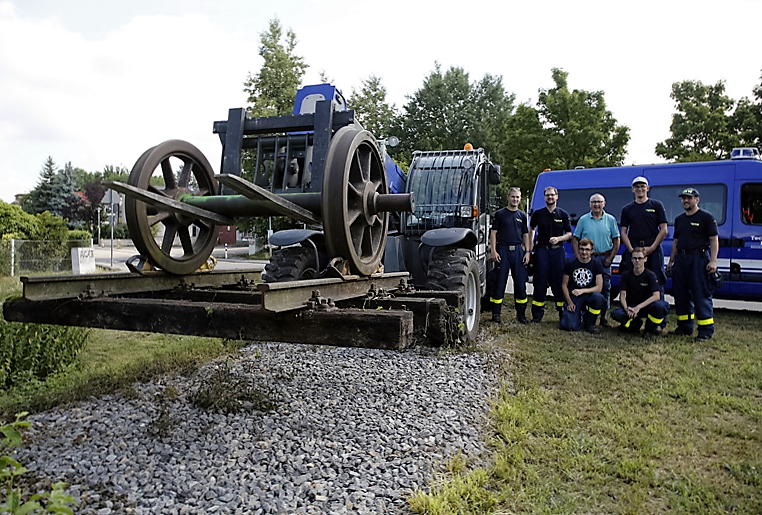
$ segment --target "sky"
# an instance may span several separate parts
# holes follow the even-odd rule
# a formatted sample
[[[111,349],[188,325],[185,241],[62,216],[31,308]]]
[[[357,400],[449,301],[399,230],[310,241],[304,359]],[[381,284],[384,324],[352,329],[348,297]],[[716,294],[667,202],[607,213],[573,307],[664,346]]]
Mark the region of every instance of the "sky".
[[[619,123],[631,128],[626,165],[661,162],[654,152],[655,144],[669,137],[674,104],[669,96],[673,82],[697,79],[708,85],[723,80],[730,98],[750,97],[762,74],[762,61],[753,61],[760,47],[758,22],[762,17],[762,0],[642,0],[638,1],[582,0],[434,2],[391,0],[376,3],[353,0],[118,0],[0,0],[0,200],[11,202],[17,193],[26,193],[36,186],[41,168],[50,155],[61,169],[67,162],[92,173],[110,165],[130,168],[144,150],[168,139],[185,139],[200,148],[218,173],[221,146],[211,127],[214,121],[227,119],[227,109],[246,106],[243,84],[249,74],[258,72],[263,62],[258,53],[260,37],[274,17],[297,35],[296,53],[309,65],[302,84],[318,83],[322,71],[347,97],[372,75],[380,77],[390,103],[400,109],[439,63],[444,71],[451,66],[462,67],[474,82],[487,74],[502,77],[506,91],[515,94],[517,103],[536,104],[539,89],[553,87],[551,68],[561,68],[569,73],[569,88],[604,92],[608,108]]]

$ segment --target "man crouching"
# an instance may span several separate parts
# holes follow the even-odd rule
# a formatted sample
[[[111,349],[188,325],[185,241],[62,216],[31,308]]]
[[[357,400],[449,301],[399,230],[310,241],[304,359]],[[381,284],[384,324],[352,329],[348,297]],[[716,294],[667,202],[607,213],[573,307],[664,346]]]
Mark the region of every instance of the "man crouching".
[[[646,268],[646,250],[641,247],[634,248],[630,254],[632,263],[632,268],[623,274],[620,281],[620,297],[621,307],[612,311],[611,318],[623,324],[618,328],[622,331],[637,333],[642,325],[642,319],[645,319],[644,337],[649,338],[661,334],[662,330],[661,326],[669,310],[669,304],[661,299],[660,284],[654,272]]]
[[[600,333],[600,329],[596,325],[596,321],[602,310],[606,305],[606,301],[601,292],[603,284],[603,268],[598,260],[592,260],[593,242],[588,238],[584,238],[578,242],[578,257],[566,262],[562,282],[562,290],[566,301],[566,305],[559,323],[559,329],[578,332],[584,326],[585,331],[594,334]]]

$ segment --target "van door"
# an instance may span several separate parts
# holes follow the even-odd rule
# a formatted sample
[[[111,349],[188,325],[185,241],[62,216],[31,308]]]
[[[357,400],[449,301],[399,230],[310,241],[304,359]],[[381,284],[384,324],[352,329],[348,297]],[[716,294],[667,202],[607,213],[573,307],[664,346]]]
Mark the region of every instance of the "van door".
[[[736,211],[733,215],[733,226],[732,243],[736,245],[732,252],[731,265],[731,281],[737,283],[737,288],[735,292],[741,300],[757,300],[762,299],[762,177],[757,176],[754,180],[740,177],[736,180],[735,192],[737,196]]]

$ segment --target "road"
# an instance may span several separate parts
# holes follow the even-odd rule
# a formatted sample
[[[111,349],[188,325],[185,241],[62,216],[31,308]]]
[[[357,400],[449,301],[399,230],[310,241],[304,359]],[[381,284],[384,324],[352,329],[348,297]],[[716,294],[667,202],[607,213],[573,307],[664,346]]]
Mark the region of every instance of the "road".
[[[234,247],[228,249],[226,259],[224,246],[217,246],[213,252],[213,256],[217,259],[216,270],[261,270],[267,262],[266,260],[254,260],[248,258],[248,247]],[[112,248],[95,246],[94,250],[96,266],[108,270],[116,272],[125,272],[129,271],[125,263],[130,258],[139,254],[135,247],[130,245],[122,245]]]

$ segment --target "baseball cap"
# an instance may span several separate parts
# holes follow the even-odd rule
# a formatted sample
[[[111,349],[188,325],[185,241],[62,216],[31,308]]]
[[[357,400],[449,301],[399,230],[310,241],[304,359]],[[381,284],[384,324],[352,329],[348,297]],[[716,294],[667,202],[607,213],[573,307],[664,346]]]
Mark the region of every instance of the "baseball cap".
[[[693,188],[685,188],[679,195],[679,197],[687,196],[700,197],[699,191],[697,189]]]
[[[647,186],[649,186],[649,183],[647,179],[643,176],[639,176],[634,179],[633,180],[631,184],[633,186],[638,183],[643,183]]]

